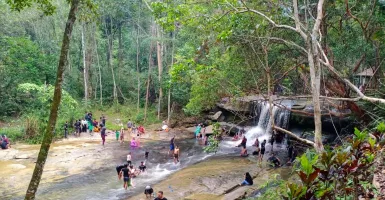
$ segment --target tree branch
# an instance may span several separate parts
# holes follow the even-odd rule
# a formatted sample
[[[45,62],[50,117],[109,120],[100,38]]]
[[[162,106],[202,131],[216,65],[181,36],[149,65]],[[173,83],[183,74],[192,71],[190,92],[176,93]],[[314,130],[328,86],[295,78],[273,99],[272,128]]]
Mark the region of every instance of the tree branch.
[[[298,2],[297,0],[293,0],[294,17],[296,28],[295,28],[297,33],[298,32],[306,42],[307,39],[307,35],[301,30],[301,24],[299,19],[298,8]]]
[[[309,140],[305,139],[302,138],[287,130],[276,126],[275,126],[272,128],[281,132],[285,133],[299,141],[308,145],[310,145],[314,147],[315,145],[315,143]]]
[[[332,72],[335,76],[348,85],[351,89],[357,93],[360,98],[361,99],[369,102],[376,103],[380,103],[385,104],[385,99],[382,99],[373,97],[369,97],[365,95],[352,83],[347,79],[342,78],[342,76],[328,63],[327,63],[320,59],[321,64],[322,64],[328,68],[330,72]]]
[[[242,10],[236,11],[236,13],[240,13],[251,12],[256,14],[264,18],[269,21],[269,23],[273,25],[274,27],[278,28],[282,28],[291,30],[295,32],[299,33],[299,31],[297,31],[297,29],[291,26],[287,25],[281,25],[276,23],[270,18],[261,12],[253,9],[251,9],[247,7],[244,7],[239,9],[244,9]]]

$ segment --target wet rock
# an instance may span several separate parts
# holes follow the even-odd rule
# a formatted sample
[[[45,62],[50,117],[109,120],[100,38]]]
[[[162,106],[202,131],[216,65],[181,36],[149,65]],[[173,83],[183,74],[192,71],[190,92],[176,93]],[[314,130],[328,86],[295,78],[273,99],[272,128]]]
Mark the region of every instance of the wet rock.
[[[21,164],[11,164],[7,166],[13,169],[23,169],[27,167]]]
[[[23,154],[21,155],[17,155],[13,158],[16,159],[29,159],[30,158],[27,154]]]

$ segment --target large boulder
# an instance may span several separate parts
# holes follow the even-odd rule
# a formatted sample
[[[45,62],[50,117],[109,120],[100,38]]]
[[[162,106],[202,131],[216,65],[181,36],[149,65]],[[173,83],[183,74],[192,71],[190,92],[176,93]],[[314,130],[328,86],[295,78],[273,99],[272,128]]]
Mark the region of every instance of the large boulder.
[[[208,118],[215,121],[218,121],[222,114],[222,111],[219,111],[217,112],[213,115],[209,115]]]

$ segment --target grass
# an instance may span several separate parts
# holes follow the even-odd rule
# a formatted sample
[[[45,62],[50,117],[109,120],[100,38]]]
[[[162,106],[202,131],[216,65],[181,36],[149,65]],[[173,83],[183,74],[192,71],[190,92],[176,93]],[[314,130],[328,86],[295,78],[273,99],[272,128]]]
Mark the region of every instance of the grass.
[[[147,118],[144,122],[144,108],[140,108],[138,113],[136,106],[134,105],[115,105],[103,110],[91,110],[95,119],[99,120],[103,113],[106,118],[107,118],[106,123],[107,128],[112,130],[119,129],[120,129],[120,123],[122,123],[124,127],[126,127],[126,123],[130,120],[136,124],[145,125],[143,126],[159,123],[163,120],[158,120],[156,114],[156,109],[152,107],[149,108],[147,112]]]

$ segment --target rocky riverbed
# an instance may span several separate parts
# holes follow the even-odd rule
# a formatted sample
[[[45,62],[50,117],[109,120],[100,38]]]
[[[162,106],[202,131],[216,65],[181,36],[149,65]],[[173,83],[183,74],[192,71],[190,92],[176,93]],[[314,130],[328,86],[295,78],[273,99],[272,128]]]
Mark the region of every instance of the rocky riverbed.
[[[151,185],[156,191],[163,190],[169,199],[235,199],[247,192],[253,191],[262,183],[269,179],[270,175],[277,173],[286,178],[291,169],[285,168],[269,172],[267,168],[258,166],[252,156],[248,158],[240,158],[237,148],[214,155],[203,153],[202,148],[193,138],[194,134],[185,129],[174,129],[170,132],[163,132],[151,131],[141,138],[142,148],[134,150],[130,149],[128,142],[122,145],[116,141],[113,133],[107,136],[107,142],[104,148],[101,144],[100,135],[96,133],[92,136],[86,133],[80,138],[73,137],[53,143],[49,155],[38,192],[37,199],[133,199],[137,200],[143,198],[143,190],[146,185]],[[1,199],[22,199],[30,180],[40,145],[15,144],[11,149],[0,151],[0,176],[3,177],[0,183],[0,191]],[[149,169],[148,174],[141,175],[135,179],[136,187],[126,191],[122,187],[122,181],[117,180],[115,165],[125,162],[127,152],[132,151],[135,167],[144,159],[144,150],[150,150],[150,155],[147,165]],[[176,143],[181,146],[182,155],[181,164],[173,165],[172,159],[167,155],[169,139],[176,134]],[[256,177],[254,187],[240,187],[225,195],[225,191],[242,181],[243,175],[247,171]],[[126,140],[133,136],[126,135]]]

